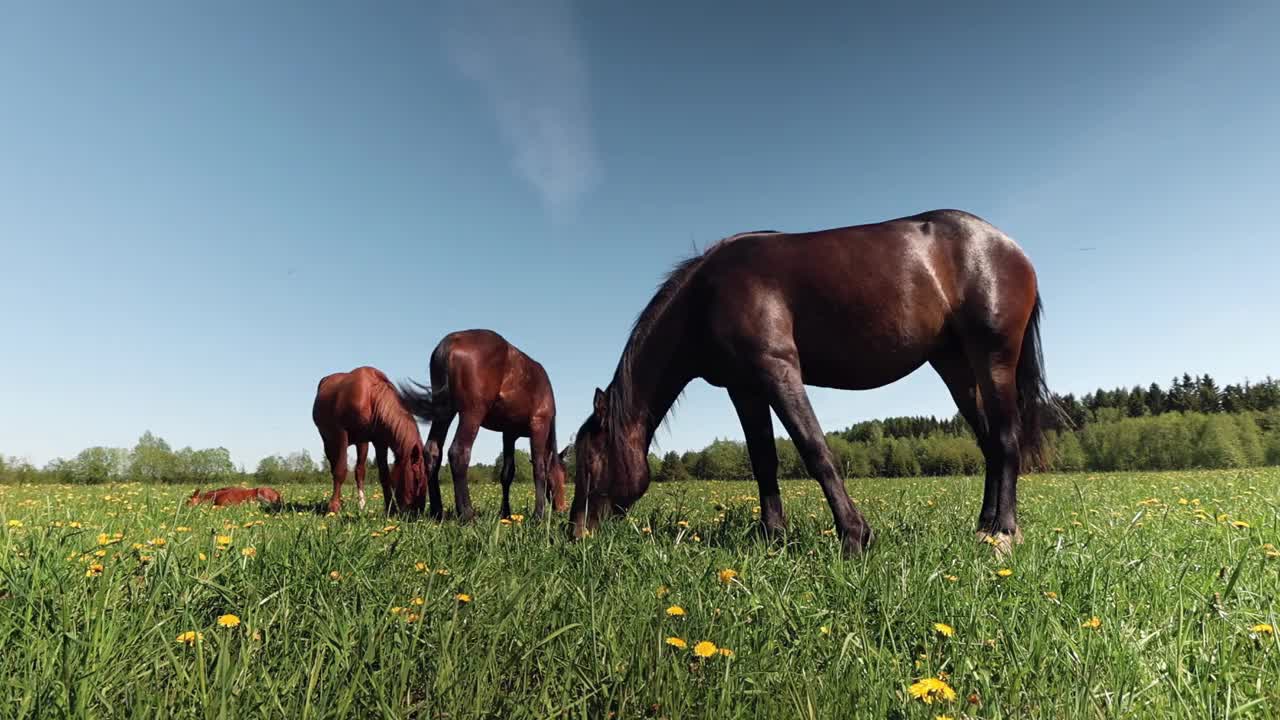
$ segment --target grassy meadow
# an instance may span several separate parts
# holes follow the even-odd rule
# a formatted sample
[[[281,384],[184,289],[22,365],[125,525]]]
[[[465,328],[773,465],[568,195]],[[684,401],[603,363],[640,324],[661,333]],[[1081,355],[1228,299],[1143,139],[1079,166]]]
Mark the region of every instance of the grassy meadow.
[[[864,557],[843,561],[820,490],[811,480],[782,484],[791,531],[783,543],[756,538],[757,502],[754,483],[696,482],[654,486],[630,515],[577,544],[566,541],[561,516],[551,523],[499,522],[497,486],[472,484],[480,520],[469,526],[383,519],[376,491],[363,514],[350,501],[338,517],[314,513],[328,488],[312,485],[279,487],[289,506],[274,514],[256,506],[183,508],[189,486],[0,486],[0,717],[297,718],[343,717],[982,718],[1274,717],[1280,714],[1280,469],[1200,472],[1029,476],[1019,484],[1025,544],[1001,561],[971,533],[982,491],[978,478],[850,481],[849,489],[877,532],[877,544]],[[530,512],[531,490],[522,485],[513,500],[517,512]]]

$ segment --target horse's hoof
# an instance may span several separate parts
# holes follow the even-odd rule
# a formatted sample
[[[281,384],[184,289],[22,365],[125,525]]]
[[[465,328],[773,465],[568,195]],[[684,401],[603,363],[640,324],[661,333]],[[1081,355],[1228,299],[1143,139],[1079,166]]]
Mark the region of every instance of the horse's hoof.
[[[999,531],[995,532],[980,530],[976,532],[976,537],[979,542],[992,546],[995,555],[999,558],[1005,558],[1012,554],[1013,546],[1024,542],[1020,529],[1016,529],[1013,533]]]
[[[777,542],[782,540],[785,536],[787,529],[785,522],[777,524],[773,524],[766,522],[761,522],[757,527],[758,536],[767,542]]]
[[[874,541],[874,534],[868,526],[862,526],[845,535],[842,541],[842,552],[845,557],[856,557],[866,552],[870,547]]]

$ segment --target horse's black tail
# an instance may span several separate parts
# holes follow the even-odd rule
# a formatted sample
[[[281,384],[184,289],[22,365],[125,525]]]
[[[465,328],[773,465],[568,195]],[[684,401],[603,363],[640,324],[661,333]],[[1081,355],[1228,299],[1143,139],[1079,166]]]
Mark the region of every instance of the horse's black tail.
[[[1018,395],[1018,406],[1021,425],[1020,434],[1020,446],[1022,450],[1022,463],[1024,470],[1045,467],[1043,421],[1048,414],[1062,415],[1062,411],[1055,402],[1045,380],[1045,372],[1040,333],[1040,323],[1043,307],[1038,291],[1035,304],[1023,336],[1021,351],[1016,371],[1016,384]]]
[[[411,380],[398,383],[398,391],[407,410],[423,423],[431,424],[448,402],[448,387],[443,388],[438,392],[430,387]]]

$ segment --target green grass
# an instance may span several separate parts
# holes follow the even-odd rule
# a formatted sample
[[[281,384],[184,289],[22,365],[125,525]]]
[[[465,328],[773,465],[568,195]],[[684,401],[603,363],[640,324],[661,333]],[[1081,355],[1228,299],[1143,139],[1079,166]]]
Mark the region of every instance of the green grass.
[[[653,487],[631,515],[578,544],[565,541],[562,523],[500,525],[494,485],[472,486],[481,518],[473,525],[391,522],[350,505],[341,517],[180,506],[190,488],[147,486],[0,486],[0,717],[576,717],[835,717],[916,718],[1265,717],[1280,714],[1280,637],[1250,630],[1261,622],[1280,628],[1280,557],[1269,557],[1266,543],[1280,544],[1280,470],[1031,476],[1021,482],[1021,518],[1027,541],[1005,562],[974,541],[972,530],[982,489],[976,478],[852,481],[849,488],[878,534],[871,553],[843,561],[818,487],[810,480],[783,483],[791,532],[784,545],[755,538],[755,484],[715,482]],[[957,699],[926,704],[907,693],[912,682],[944,673]],[[326,487],[280,487],[291,502],[319,502]],[[702,639],[734,652],[700,660],[690,650]],[[193,647],[174,640],[188,629],[204,635]],[[528,513],[530,489],[521,486],[514,505]],[[216,625],[225,612],[242,619],[235,629]],[[121,542],[99,546],[100,533],[123,533]],[[739,574],[728,586],[716,574],[727,567]],[[936,621],[955,628],[950,639],[936,634]],[[216,535],[231,535],[229,549],[217,551]],[[105,566],[99,577],[85,576],[92,561]],[[667,637],[683,638],[689,650],[666,645]],[[685,609],[683,618],[665,614],[671,604]]]

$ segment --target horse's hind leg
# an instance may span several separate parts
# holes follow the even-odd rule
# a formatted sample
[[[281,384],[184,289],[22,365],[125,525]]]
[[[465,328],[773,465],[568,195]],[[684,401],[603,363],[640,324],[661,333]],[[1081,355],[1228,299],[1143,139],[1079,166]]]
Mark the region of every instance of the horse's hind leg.
[[[1016,487],[1020,464],[1020,420],[1017,399],[1016,372],[1020,351],[1019,344],[1010,342],[994,349],[969,349],[970,364],[975,368],[987,430],[983,451],[986,461],[988,493],[994,484],[996,491],[994,516],[989,519],[980,517],[979,536],[994,536],[997,552],[1007,552],[1015,542],[1022,542],[1016,516]]]
[[[761,508],[761,520],[766,535],[774,536],[786,527],[777,477],[778,460],[768,402],[763,396],[743,388],[729,388],[729,394],[743,428],[753,472],[758,485]]]
[[[470,415],[461,414],[457,431],[449,451],[450,466],[454,488],[455,512],[458,521],[465,523],[473,519],[475,514],[470,500],[467,479],[467,474],[472,447],[479,430],[481,414]]]
[[[804,461],[808,471],[819,483],[832,511],[837,530],[846,554],[860,553],[872,540],[872,532],[846,492],[842,479],[836,470],[831,453],[804,388],[796,350],[793,345],[785,348],[769,349],[763,352],[757,362],[761,385],[770,404],[782,421]]]
[[[550,443],[549,425],[543,421],[536,419],[531,423],[530,440],[530,447],[533,470],[535,504],[533,514],[533,519],[538,520],[542,519],[546,511],[545,507],[548,498],[550,462],[551,455],[557,451]]]
[[[508,433],[503,433],[503,464],[501,470],[502,498],[500,514],[501,518],[508,518],[511,514],[509,499],[510,488],[515,476],[515,435]]]
[[[355,469],[355,477],[357,488],[359,509],[362,511],[366,508],[366,499],[364,486],[367,469],[368,442],[356,443],[357,455]]]
[[[946,384],[959,411],[973,431],[979,448],[987,459],[982,503],[977,528],[980,534],[987,532],[995,523],[1001,474],[1003,470],[1002,459],[989,451],[987,424],[983,413],[977,377],[966,355],[958,343],[934,354],[928,361]]]
[[[345,431],[323,437],[326,456],[330,466],[333,479],[333,492],[328,505],[329,512],[336,513],[341,510],[341,490],[347,474],[347,437]]]
[[[443,507],[441,497],[439,481],[439,473],[442,462],[443,446],[449,428],[453,421],[453,415],[433,419],[429,433],[425,453],[426,457],[429,504],[429,513],[432,518],[438,521],[443,519]]]

